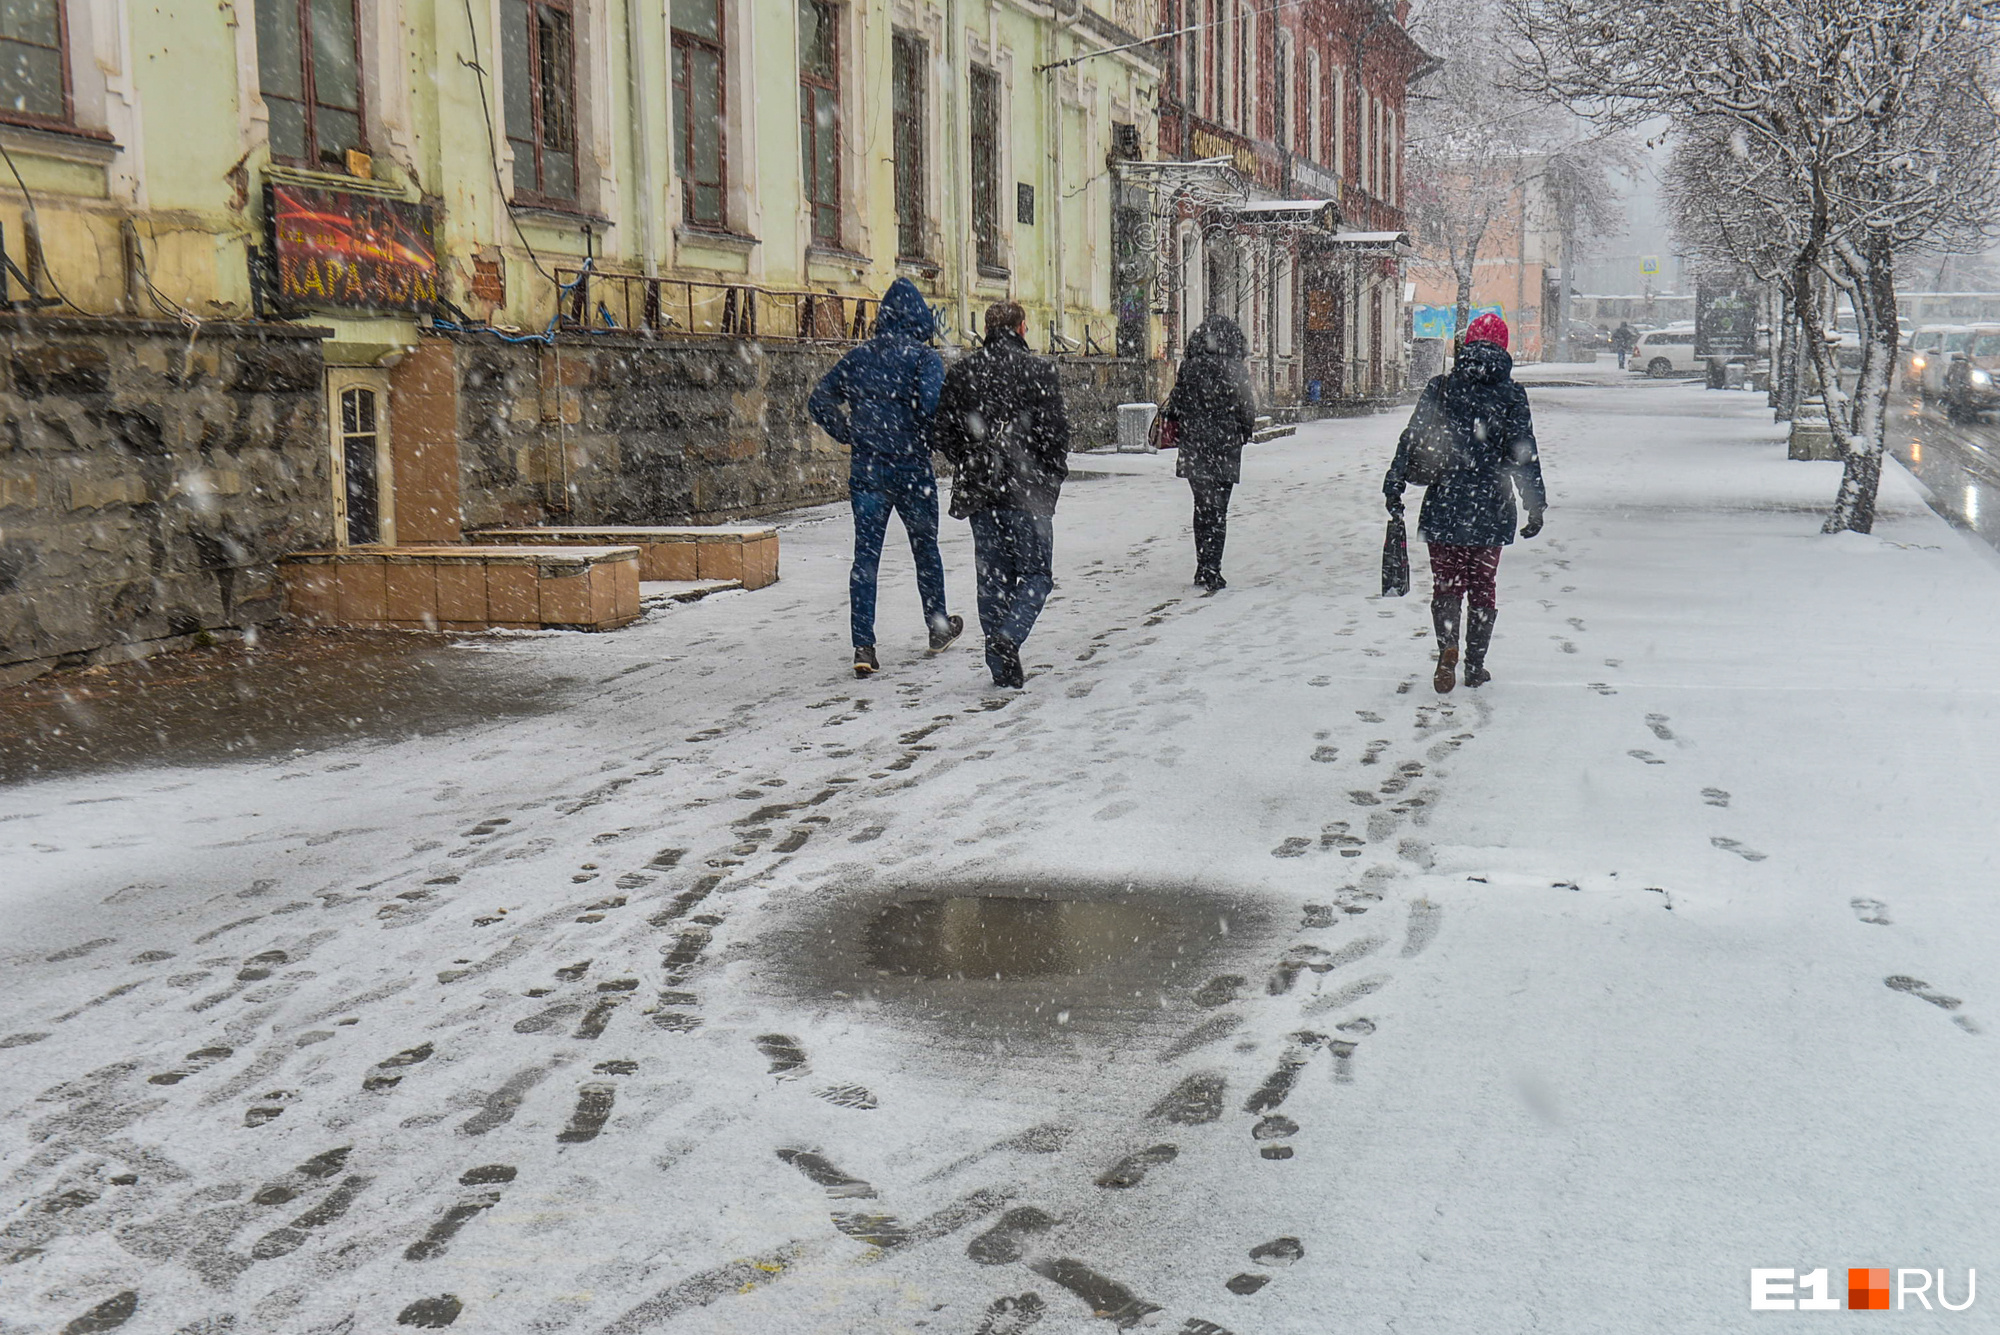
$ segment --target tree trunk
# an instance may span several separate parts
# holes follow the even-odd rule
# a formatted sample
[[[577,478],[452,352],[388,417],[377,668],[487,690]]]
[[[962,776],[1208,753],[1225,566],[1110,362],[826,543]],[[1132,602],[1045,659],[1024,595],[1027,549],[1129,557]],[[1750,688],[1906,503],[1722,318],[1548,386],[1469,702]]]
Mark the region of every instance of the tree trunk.
[[[1468,255],[1464,268],[1457,273],[1457,286],[1454,317],[1454,343],[1462,343],[1468,326],[1473,280],[1473,257]]]
[[[1898,337],[1893,250],[1885,238],[1871,237],[1860,257],[1862,262],[1853,293],[1857,323],[1862,339],[1862,363],[1855,395],[1852,434],[1842,443],[1845,449],[1843,477],[1834,507],[1823,527],[1823,532],[1871,532],[1883,459],[1889,399],[1896,362]]]
[[[1800,367],[1797,321],[1797,307],[1788,288],[1780,283],[1780,303],[1779,318],[1773,322],[1777,341],[1772,366],[1769,401],[1774,410],[1774,421],[1789,422],[1795,417]]]

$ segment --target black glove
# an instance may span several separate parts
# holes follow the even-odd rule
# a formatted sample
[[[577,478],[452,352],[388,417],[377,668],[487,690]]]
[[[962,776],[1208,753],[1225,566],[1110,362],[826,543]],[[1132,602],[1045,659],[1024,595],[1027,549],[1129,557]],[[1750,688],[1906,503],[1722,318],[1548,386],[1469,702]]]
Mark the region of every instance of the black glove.
[[[1393,516],[1401,516],[1405,510],[1403,499],[1399,493],[1385,493],[1385,504],[1388,513]]]
[[[1522,539],[1531,539],[1542,531],[1544,524],[1544,514],[1541,510],[1530,513],[1528,521],[1519,532]]]

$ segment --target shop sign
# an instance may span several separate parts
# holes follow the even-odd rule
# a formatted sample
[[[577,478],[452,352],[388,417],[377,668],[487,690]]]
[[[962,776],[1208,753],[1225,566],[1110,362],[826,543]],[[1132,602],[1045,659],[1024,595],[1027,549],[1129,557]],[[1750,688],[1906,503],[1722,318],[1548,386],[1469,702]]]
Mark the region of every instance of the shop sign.
[[[1258,158],[1254,150],[1227,137],[1207,129],[1195,128],[1191,139],[1193,154],[1196,159],[1230,158],[1240,175],[1253,180],[1260,178]]]
[[[280,308],[428,312],[438,296],[434,213],[425,205],[269,181],[266,187],[271,262],[276,301]]]
[[[1312,164],[1295,159],[1290,165],[1291,192],[1295,197],[1328,199],[1337,202],[1341,199],[1341,180],[1332,173]]]

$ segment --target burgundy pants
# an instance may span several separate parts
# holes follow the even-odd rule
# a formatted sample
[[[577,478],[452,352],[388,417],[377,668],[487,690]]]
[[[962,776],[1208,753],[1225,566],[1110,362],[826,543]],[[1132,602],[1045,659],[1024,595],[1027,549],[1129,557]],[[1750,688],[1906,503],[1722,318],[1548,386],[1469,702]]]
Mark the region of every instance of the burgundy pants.
[[[1502,551],[1500,546],[1475,546],[1429,543],[1428,547],[1433,574],[1435,599],[1454,602],[1463,595],[1471,607],[1492,609],[1497,606],[1496,577]]]

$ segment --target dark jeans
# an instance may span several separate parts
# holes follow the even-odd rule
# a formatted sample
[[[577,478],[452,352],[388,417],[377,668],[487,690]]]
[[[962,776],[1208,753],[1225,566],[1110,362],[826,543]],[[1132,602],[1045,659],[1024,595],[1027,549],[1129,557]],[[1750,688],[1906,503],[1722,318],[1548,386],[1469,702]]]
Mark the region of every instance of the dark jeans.
[[[900,516],[910,543],[926,624],[935,628],[947,619],[944,572],[937,539],[939,523],[938,490],[934,479],[926,477],[889,490],[854,490],[851,495],[855,531],[854,558],[850,579],[852,642],[857,647],[873,647],[877,592],[877,575],[891,511]]]
[[[1198,574],[1220,574],[1226,536],[1228,506],[1233,489],[1233,484],[1190,479],[1193,501],[1193,522]]]
[[[1053,519],[1021,510],[992,509],[969,516],[975,548],[978,611],[982,630],[986,638],[1003,637],[1017,646],[1025,642],[1052,589]],[[989,651],[988,667],[998,673],[1000,666]]]

